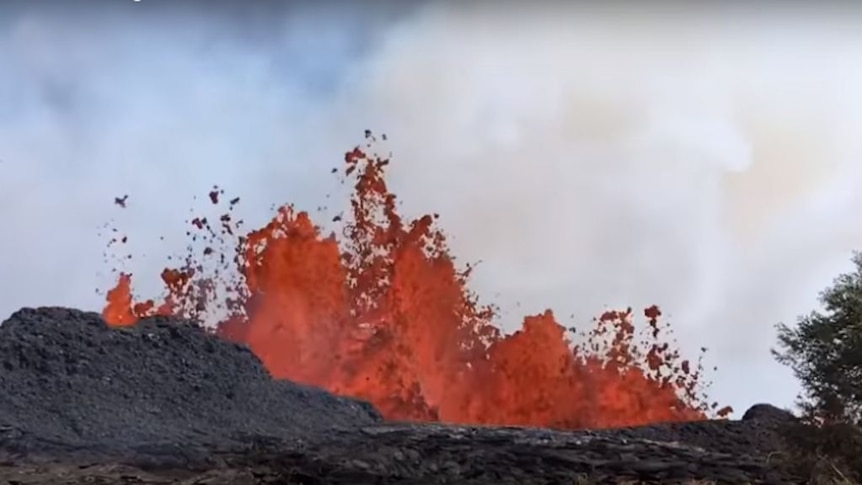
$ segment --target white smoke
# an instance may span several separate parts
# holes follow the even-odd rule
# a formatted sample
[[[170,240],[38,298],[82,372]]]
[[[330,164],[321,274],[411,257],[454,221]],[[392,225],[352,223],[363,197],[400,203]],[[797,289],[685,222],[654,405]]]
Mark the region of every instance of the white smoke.
[[[376,27],[345,33],[344,25],[365,25],[386,14],[386,7],[345,13],[337,9],[263,15],[236,29],[222,16],[197,13],[193,22],[175,22],[170,9],[152,10],[147,22],[133,20],[129,9],[112,13],[113,23],[99,31],[86,22],[70,23],[61,15],[34,13],[18,17],[0,35],[0,55],[12,59],[0,110],[0,200],[4,214],[2,309],[8,313],[21,305],[65,304],[98,308],[101,299],[89,291],[110,280],[94,278],[103,244],[95,235],[95,226],[116,214],[131,231],[132,253],[152,256],[131,261],[141,293],[157,292],[156,278],[166,252],[182,249],[185,209],[216,182],[242,198],[249,224],[262,223],[271,204],[292,200],[307,208],[332,202],[323,197],[335,189],[327,171],[367,128],[388,133],[394,155],[392,182],[408,213],[438,212],[462,262],[481,260],[474,289],[505,308],[503,326],[515,330],[523,315],[549,308],[581,325],[606,307],[660,305],[668,315],[687,354],[709,346],[709,363],[718,365],[712,396],[741,410],[760,400],[787,406],[797,392],[797,382],[772,361],[773,325],[815,308],[817,293],[849,264],[850,252],[862,242],[857,216],[862,185],[856,132],[862,117],[862,35],[853,26],[860,12],[769,7],[757,11],[663,6],[594,9],[531,4],[531,8],[479,2],[472,5],[429,4],[405,19],[378,21]],[[113,196],[131,193],[127,215],[110,205]],[[265,19],[267,39],[246,39]],[[349,47],[360,38],[370,43],[359,53]]]

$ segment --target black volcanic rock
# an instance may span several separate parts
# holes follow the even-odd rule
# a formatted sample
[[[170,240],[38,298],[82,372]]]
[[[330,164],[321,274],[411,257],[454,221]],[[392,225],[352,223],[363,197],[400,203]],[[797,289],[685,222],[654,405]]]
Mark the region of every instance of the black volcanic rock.
[[[85,448],[124,450],[165,447],[193,448],[195,444],[208,447],[233,448],[262,438],[294,442],[334,430],[379,422],[381,416],[370,404],[336,396],[319,389],[272,379],[259,360],[244,346],[225,341],[190,323],[162,317],[146,319],[131,328],[109,328],[98,314],[63,308],[26,308],[14,313],[0,328],[0,446],[22,452]]]
[[[789,411],[769,404],[761,403],[752,406],[745,412],[742,418],[743,421],[757,420],[758,421],[769,421],[775,423],[787,423],[796,421],[799,419]]]
[[[781,452],[776,425],[785,412],[764,404],[751,408],[743,420],[656,424],[636,428],[572,431],[521,428],[385,422],[371,405],[286,381],[273,381],[259,360],[247,348],[221,340],[189,322],[165,318],[146,319],[133,327],[110,330],[97,314],[62,308],[21,309],[0,326],[0,483],[55,485],[81,483],[161,485],[205,482],[212,485],[267,484],[380,484],[384,483],[556,485],[562,483],[683,483],[687,480],[707,480],[711,483],[803,483],[777,465]]]

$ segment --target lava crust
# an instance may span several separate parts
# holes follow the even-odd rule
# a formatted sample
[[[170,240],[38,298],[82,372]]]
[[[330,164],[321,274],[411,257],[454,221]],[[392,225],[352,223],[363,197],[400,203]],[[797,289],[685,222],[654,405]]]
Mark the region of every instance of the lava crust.
[[[720,483],[788,483],[790,479],[768,464],[767,455],[776,449],[777,441],[770,413],[752,413],[746,421],[716,421],[597,431],[563,432],[537,429],[480,427],[384,422],[372,405],[287,381],[273,379],[247,347],[228,342],[188,322],[160,317],[145,319],[133,327],[109,328],[98,314],[63,308],[25,308],[15,313],[0,326],[0,477],[2,483],[33,484],[112,483],[165,484],[210,484],[295,483],[299,484],[434,483],[516,483],[520,484],[611,483],[634,479],[637,483],[682,483],[689,479],[708,479]]]
[[[133,327],[110,329],[98,314],[63,308],[21,309],[0,325],[0,408],[0,441],[6,448],[22,453],[87,449],[124,453],[148,449],[191,449],[198,447],[236,448],[254,439],[301,441],[336,428],[371,424],[380,420],[380,416],[370,404],[336,396],[322,390],[271,378],[259,360],[246,347],[225,341],[190,323],[161,317],[150,318]]]

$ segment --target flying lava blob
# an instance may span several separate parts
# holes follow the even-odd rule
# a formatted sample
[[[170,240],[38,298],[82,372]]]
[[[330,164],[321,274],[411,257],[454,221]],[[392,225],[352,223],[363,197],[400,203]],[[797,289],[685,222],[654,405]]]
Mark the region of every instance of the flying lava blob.
[[[559,324],[551,311],[525,318],[521,330],[505,336],[493,322],[498,317],[493,306],[483,305],[467,287],[472,268],[458,269],[434,214],[407,221],[400,215],[384,177],[389,160],[358,147],[346,154],[340,176],[353,185],[349,215],[342,223],[341,235],[324,235],[308,214],[283,205],[266,226],[241,236],[228,211],[216,227],[204,218],[191,219],[190,237],[222,242],[222,250],[208,244],[200,253],[191,248],[182,266],[162,272],[168,295],[162,302],[133,300],[131,275],[121,273],[117,285],[108,292],[103,316],[111,326],[133,325],[141,317],[157,314],[199,319],[202,313],[218,307],[224,316],[214,331],[228,339],[249,345],[274,377],[291,379],[371,401],[388,419],[565,428],[602,428],[726,416],[731,410],[706,401],[700,363],[693,366],[665,341],[658,307],[646,308],[645,341],[636,341],[633,310],[603,313],[581,343],[574,343],[573,331]],[[215,187],[209,199],[218,205],[222,192]]]

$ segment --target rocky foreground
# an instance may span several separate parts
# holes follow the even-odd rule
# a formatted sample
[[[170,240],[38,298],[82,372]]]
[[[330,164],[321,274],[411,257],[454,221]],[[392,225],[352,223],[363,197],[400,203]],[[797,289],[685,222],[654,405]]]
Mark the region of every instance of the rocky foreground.
[[[718,421],[587,432],[559,432],[535,429],[472,427],[384,422],[372,405],[285,381],[273,381],[253,354],[241,346],[225,342],[190,324],[157,317],[130,328],[109,329],[97,314],[62,308],[20,309],[0,326],[0,483],[25,484],[121,483],[126,484],[337,484],[440,483],[466,484],[687,483],[690,479],[718,483],[800,483],[777,466],[774,457],[782,446],[775,430],[789,416],[769,406],[756,406],[740,421]]]

